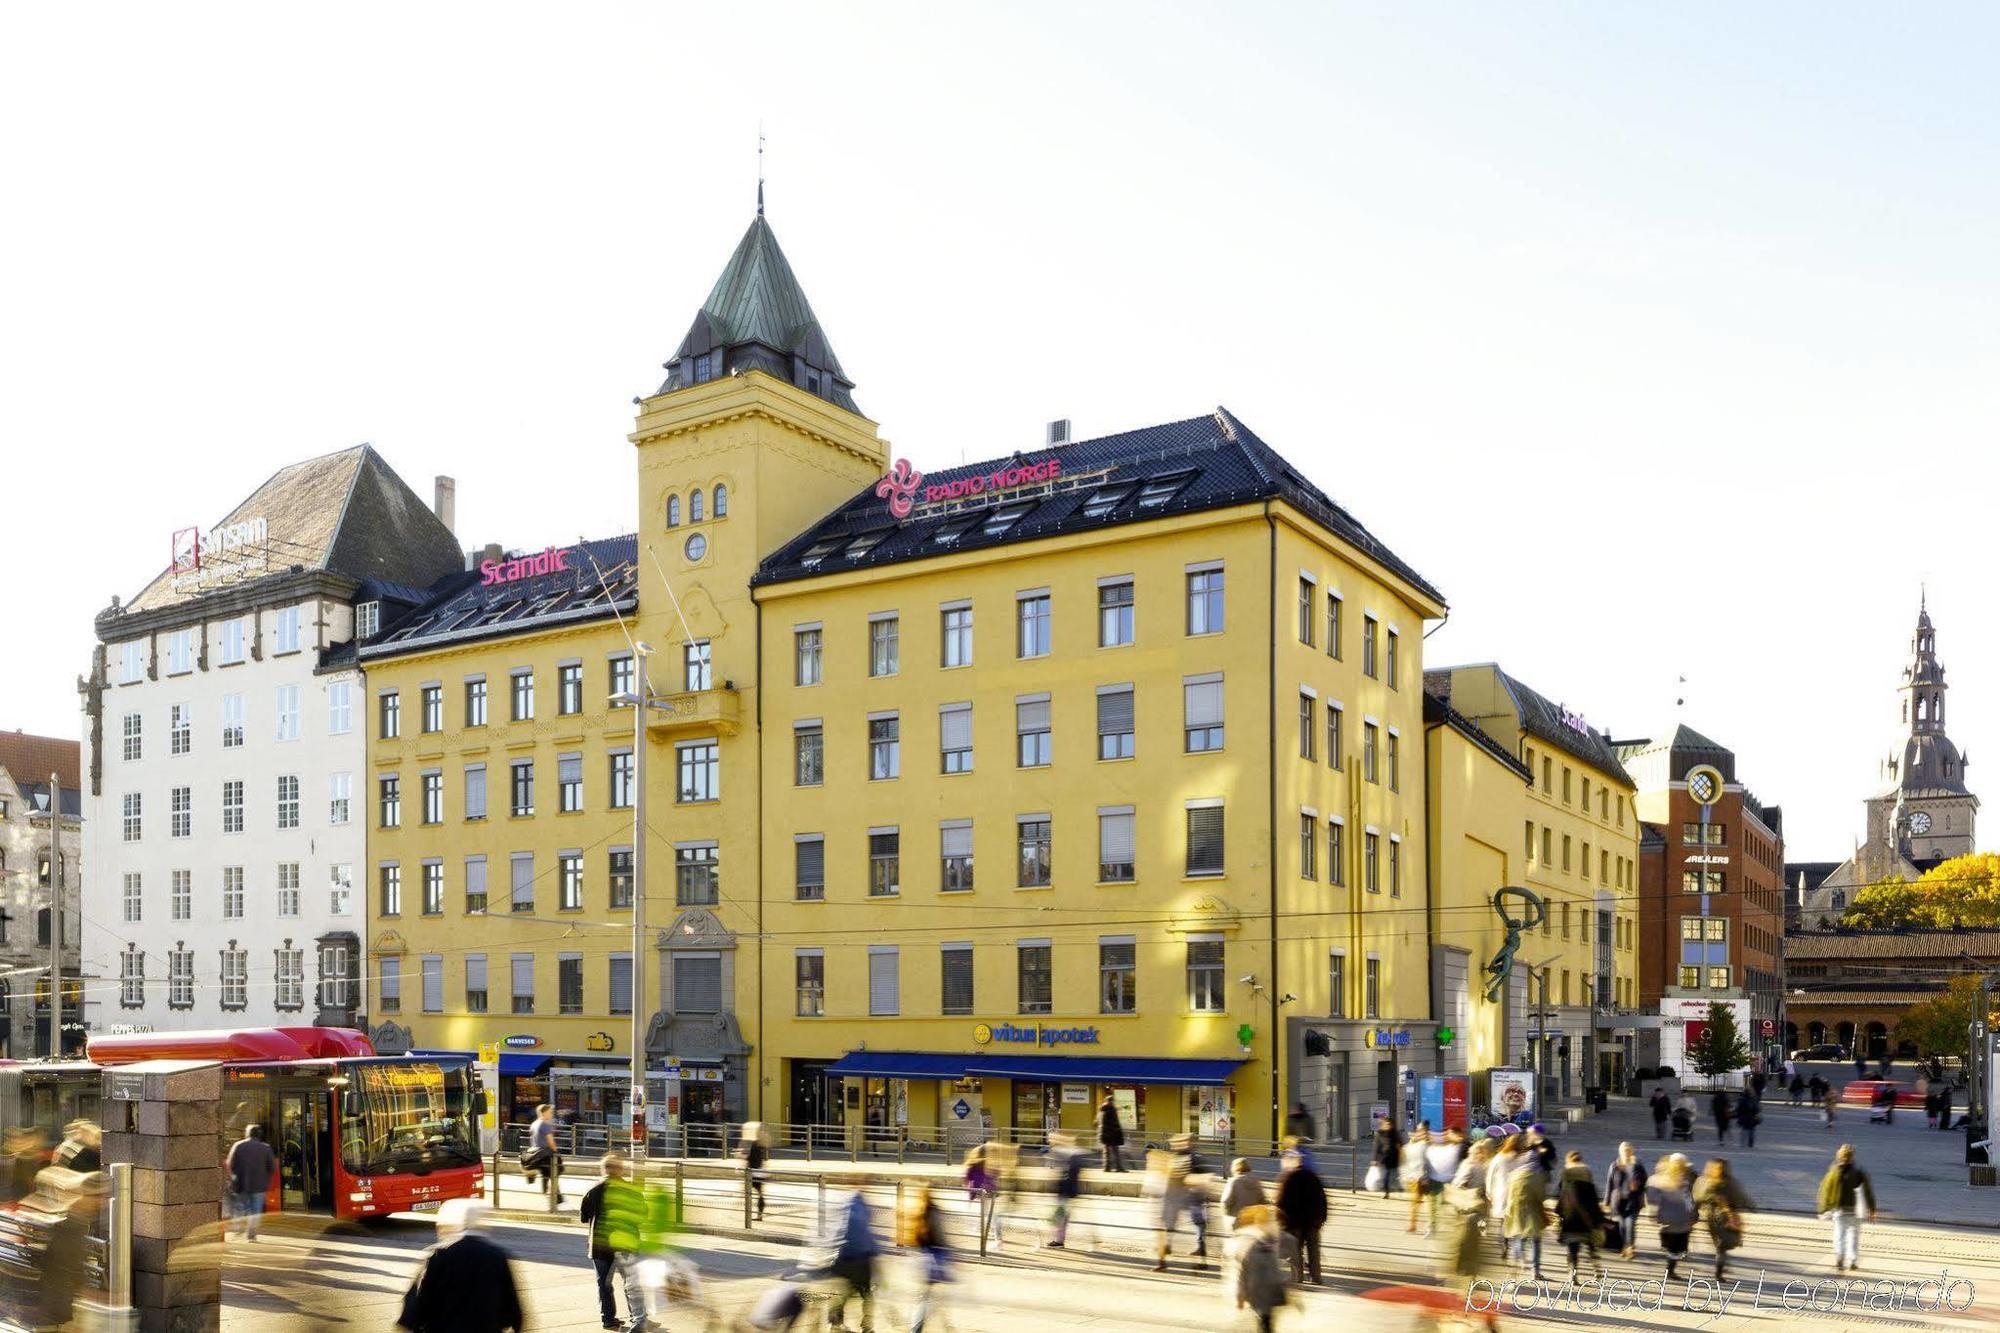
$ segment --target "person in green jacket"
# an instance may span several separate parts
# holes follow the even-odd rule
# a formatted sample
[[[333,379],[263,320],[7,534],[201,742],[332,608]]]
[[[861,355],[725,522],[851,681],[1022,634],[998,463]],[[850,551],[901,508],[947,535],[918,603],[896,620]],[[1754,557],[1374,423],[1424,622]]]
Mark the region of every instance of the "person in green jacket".
[[[1854,1150],[1852,1144],[1843,1144],[1837,1150],[1831,1166],[1819,1185],[1818,1216],[1831,1222],[1836,1271],[1851,1271],[1858,1268],[1859,1242],[1862,1221],[1876,1212],[1876,1201],[1868,1175],[1854,1163]]]

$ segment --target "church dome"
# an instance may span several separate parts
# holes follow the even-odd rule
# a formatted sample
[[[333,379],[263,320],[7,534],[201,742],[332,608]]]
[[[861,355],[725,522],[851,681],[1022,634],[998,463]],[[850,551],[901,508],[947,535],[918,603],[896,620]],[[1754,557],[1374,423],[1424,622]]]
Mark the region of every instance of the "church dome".
[[[1891,757],[1892,789],[1911,794],[1932,792],[1967,793],[1964,783],[1964,762],[1955,745],[1943,733],[1918,733],[1904,739],[1900,757]]]

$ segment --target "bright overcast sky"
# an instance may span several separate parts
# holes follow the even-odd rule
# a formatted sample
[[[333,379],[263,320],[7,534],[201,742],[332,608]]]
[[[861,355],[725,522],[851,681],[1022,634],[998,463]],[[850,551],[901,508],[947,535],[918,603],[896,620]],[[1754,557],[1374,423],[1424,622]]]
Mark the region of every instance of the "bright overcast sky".
[[[166,562],[170,529],[213,522],[282,463],[370,440],[422,495],[436,472],[458,476],[460,538],[525,546],[632,530],[631,397],[649,391],[752,212],[757,124],[768,132],[769,215],[870,415],[920,468],[1031,448],[1056,415],[1089,436],[1228,406],[1446,591],[1453,614],[1425,647],[1426,663],[1490,659],[1622,737],[1670,726],[1683,673],[1688,722],[1734,748],[1752,789],[1782,806],[1793,859],[1844,856],[1894,729],[1894,688],[1925,579],[1954,689],[1949,722],[1999,822],[2000,702],[1994,465],[1999,13],[1988,7],[1337,4],[790,6],[327,7],[11,5],[0,18],[0,427],[5,443],[6,652],[0,654],[0,725],[75,735],[92,615]]]

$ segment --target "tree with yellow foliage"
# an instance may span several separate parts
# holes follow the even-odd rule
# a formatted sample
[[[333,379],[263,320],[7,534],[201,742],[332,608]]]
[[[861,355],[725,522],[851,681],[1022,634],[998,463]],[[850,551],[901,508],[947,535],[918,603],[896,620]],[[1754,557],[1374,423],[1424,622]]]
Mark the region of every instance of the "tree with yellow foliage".
[[[1892,929],[1904,927],[1948,928],[1953,926],[2000,927],[2000,853],[1974,853],[1946,860],[1911,882],[1896,876],[1862,888],[1840,918],[1842,926],[1859,929]]]

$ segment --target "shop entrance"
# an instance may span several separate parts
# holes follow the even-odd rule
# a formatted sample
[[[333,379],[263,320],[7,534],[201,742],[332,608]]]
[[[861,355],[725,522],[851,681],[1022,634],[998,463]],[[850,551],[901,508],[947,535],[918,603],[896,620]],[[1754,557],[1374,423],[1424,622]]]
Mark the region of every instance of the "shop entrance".
[[[1018,1131],[1045,1134],[1060,1129],[1060,1084],[1021,1082],[1014,1083],[1014,1128]]]
[[[807,1126],[838,1123],[838,1117],[832,1113],[838,1109],[837,1100],[827,1098],[825,1071],[827,1062],[794,1060],[791,1067],[790,1120],[796,1125]]]
[[[727,1147],[726,1138],[724,1085],[718,1080],[683,1080],[682,1087],[682,1123],[687,1136],[689,1155],[724,1155]]]

